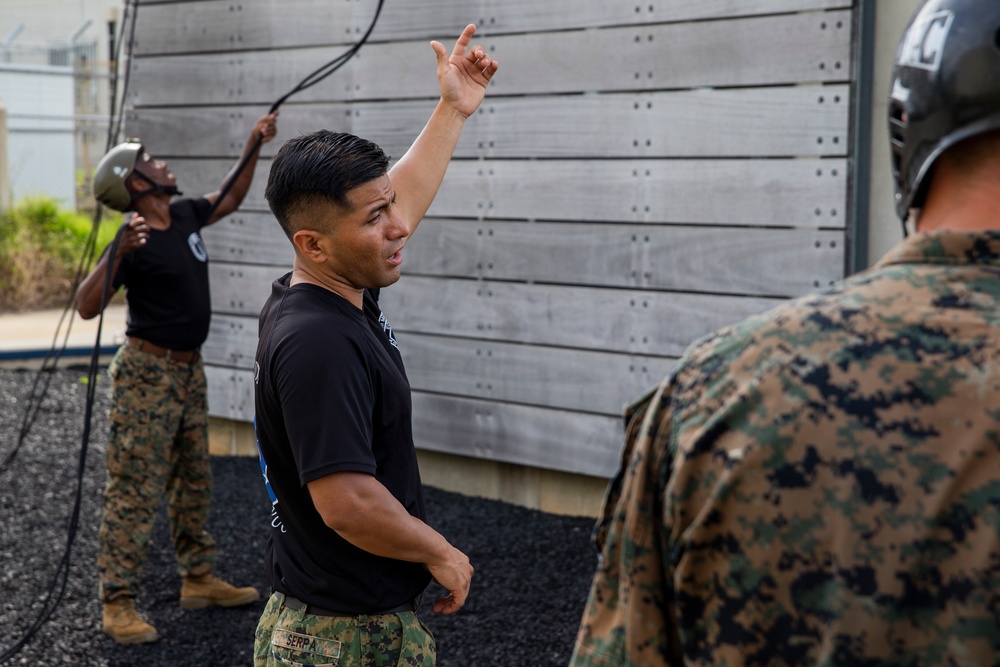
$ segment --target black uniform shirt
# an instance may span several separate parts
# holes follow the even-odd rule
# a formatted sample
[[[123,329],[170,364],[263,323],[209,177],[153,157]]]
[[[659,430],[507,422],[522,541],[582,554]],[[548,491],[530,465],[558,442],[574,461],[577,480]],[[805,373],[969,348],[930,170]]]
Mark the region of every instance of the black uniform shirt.
[[[127,335],[141,338],[170,349],[187,350],[199,347],[207,338],[211,314],[207,253],[199,232],[206,224],[211,206],[207,198],[176,200],[170,204],[171,225],[167,230],[150,229],[147,244],[124,256],[114,282],[116,288],[125,284],[128,305]]]
[[[330,291],[308,283],[289,287],[290,273],[273,283],[272,292],[262,311],[255,365],[255,424],[262,467],[272,504],[266,564],[273,589],[326,609],[359,614],[394,608],[418,596],[431,579],[424,565],[373,555],[350,544],[322,522],[305,484],[331,474],[350,471],[374,475],[412,515],[425,520],[420,480],[412,437],[410,389],[392,331],[377,305],[377,292],[365,291],[363,311]]]

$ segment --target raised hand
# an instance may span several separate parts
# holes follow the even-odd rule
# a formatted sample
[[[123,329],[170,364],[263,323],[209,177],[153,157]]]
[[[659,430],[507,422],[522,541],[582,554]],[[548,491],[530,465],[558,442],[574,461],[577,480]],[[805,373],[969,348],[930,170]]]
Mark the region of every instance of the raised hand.
[[[498,69],[499,64],[488,54],[482,45],[468,48],[476,31],[475,25],[470,24],[463,31],[457,40],[449,57],[445,45],[433,40],[431,45],[437,57],[437,72],[442,101],[467,117],[472,115],[480,105],[485,95],[486,87]]]
[[[260,137],[262,143],[266,143],[272,140],[276,135],[276,120],[279,113],[277,110],[260,118],[256,121],[252,135],[254,137]]]

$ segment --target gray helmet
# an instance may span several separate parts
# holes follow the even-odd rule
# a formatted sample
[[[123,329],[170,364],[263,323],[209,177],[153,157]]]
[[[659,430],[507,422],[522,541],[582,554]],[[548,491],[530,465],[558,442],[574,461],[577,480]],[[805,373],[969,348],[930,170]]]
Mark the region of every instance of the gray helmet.
[[[933,164],[944,151],[963,140],[1000,127],[1000,2],[996,0],[927,0],[913,17],[902,38],[895,61],[889,104],[889,129],[897,213],[905,221],[910,208],[920,208],[923,204]]]
[[[123,212],[130,210],[132,196],[125,185],[125,181],[133,171],[138,157],[143,151],[143,147],[139,139],[128,139],[127,141],[114,147],[101,159],[96,168],[93,183],[93,190],[95,198],[102,204],[112,209]]]

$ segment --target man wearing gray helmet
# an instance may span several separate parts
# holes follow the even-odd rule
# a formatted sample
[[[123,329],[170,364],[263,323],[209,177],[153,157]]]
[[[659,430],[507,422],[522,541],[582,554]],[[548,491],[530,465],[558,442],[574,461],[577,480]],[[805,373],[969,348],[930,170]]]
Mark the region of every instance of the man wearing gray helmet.
[[[889,120],[898,213],[913,231],[873,268],[836,285],[707,336],[694,344],[656,391],[633,404],[620,473],[611,483],[595,536],[601,554],[571,664],[577,666],[714,664],[723,665],[995,665],[1000,654],[1000,246],[1000,5],[996,0],[929,0],[914,16],[903,37],[894,68]]]
[[[134,602],[154,520],[163,496],[167,498],[171,531],[182,581],[180,605],[186,608],[245,605],[260,598],[254,587],[236,588],[212,575],[217,547],[205,528],[210,506],[211,486],[207,436],[206,384],[199,348],[207,336],[211,313],[208,278],[208,257],[199,231],[237,209],[250,187],[257,160],[256,141],[269,142],[276,134],[276,112],[257,120],[244,150],[245,169],[234,169],[223,182],[232,181],[229,187],[194,199],[177,199],[176,179],[165,163],[150,157],[139,140],[130,140],[112,149],[99,163],[94,178],[95,198],[112,209],[136,213],[124,228],[113,258],[107,248],[92,273],[83,281],[76,294],[78,312],[85,320],[97,316],[108,299],[124,284],[128,306],[127,338],[108,367],[113,385],[104,505],[99,537],[98,564],[104,633],[120,644],[134,644],[158,640],[158,631],[137,613]]]

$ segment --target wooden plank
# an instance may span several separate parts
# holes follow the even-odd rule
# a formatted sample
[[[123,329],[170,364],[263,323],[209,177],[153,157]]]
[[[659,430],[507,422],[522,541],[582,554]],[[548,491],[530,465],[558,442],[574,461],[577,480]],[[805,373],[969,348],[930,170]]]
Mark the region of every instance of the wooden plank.
[[[510,31],[563,30],[573,28],[590,28],[609,25],[670,22],[755,16],[816,10],[847,8],[852,6],[851,0],[672,0],[666,3],[640,3],[615,0],[608,2],[581,2],[577,0],[548,0],[543,3],[536,0],[486,0],[483,17],[478,23],[492,31]]]
[[[453,161],[429,215],[494,219],[666,222],[694,224],[761,225],[838,228],[845,227],[847,163],[844,159],[690,160],[511,160]]]
[[[210,416],[252,423],[254,412],[253,381],[253,370],[235,370],[230,368],[213,366],[206,364],[205,369],[207,388],[208,411]]]
[[[797,291],[842,277],[845,240],[843,232],[829,229],[748,229],[583,223],[527,223],[497,220],[480,221],[427,218],[403,250],[405,275],[430,275],[631,287],[679,288],[667,279],[673,271],[689,271],[692,263],[706,257],[730,267],[727,272],[734,274],[736,292],[748,283],[739,272],[767,266],[769,273],[784,273],[779,283]],[[294,256],[291,244],[270,213],[238,211],[205,230],[202,235],[212,261],[290,267]],[[681,279],[698,281],[699,291],[719,291],[700,281],[705,269]],[[731,287],[729,279],[719,274],[714,288]],[[775,289],[775,282],[763,282],[758,290]],[[691,257],[691,248],[697,248],[697,257]]]
[[[837,85],[605,95],[492,98],[466,125],[455,152],[457,158],[704,158],[846,157],[848,148],[849,87]],[[265,146],[265,155],[271,154],[287,138],[326,127],[334,131],[348,131],[376,142],[392,157],[397,159],[409,148],[434,108],[428,101],[354,105],[350,124],[335,122],[344,115],[313,106],[300,116],[293,105],[282,111],[278,140]],[[167,112],[137,111],[139,119],[128,124],[128,134],[141,137],[153,154],[175,161],[178,156],[214,156],[232,153],[233,159],[211,167],[223,176],[232,165],[248,133],[247,113],[230,133],[212,131],[226,122],[226,114],[202,111],[204,122],[194,120],[199,113],[188,109],[176,119],[173,130],[161,131],[155,121]],[[177,161],[176,175],[185,176]],[[185,118],[192,122],[183,130]],[[256,119],[256,108],[249,116]]]
[[[816,230],[749,229],[641,226],[616,224],[524,223],[505,221],[460,221],[428,218],[403,249],[405,275],[444,276],[566,284],[784,296],[796,295],[843,277],[845,243],[842,231]],[[291,245],[271,215],[236,212],[203,233],[212,261],[290,267],[293,256]]]
[[[136,58],[132,65],[130,86],[126,98],[126,103],[137,107],[144,106],[246,104],[268,107],[283,95],[297,86],[303,78],[335,56],[329,49],[307,48],[285,51],[255,51],[226,54],[206,54]],[[342,101],[354,98],[357,66],[352,63],[345,66],[328,79],[295,95],[296,102]],[[417,80],[410,86],[412,94],[418,88],[417,96],[432,97],[437,89],[432,60],[418,59],[412,44],[410,50],[397,46],[391,49],[406,58],[405,72],[399,72],[400,79]]]
[[[382,294],[382,306],[396,329],[481,339],[658,356],[679,356],[695,338],[778,304],[782,300],[747,297],[734,297],[563,286],[533,285],[484,281],[448,280],[408,276]]]
[[[354,30],[355,3],[347,1],[317,3],[313,0],[213,0],[194,2],[153,4],[145,0],[139,9],[132,52],[139,57],[154,54],[253,50],[269,50],[310,45],[348,45],[357,40]],[[370,9],[366,7],[369,21],[376,5],[372,2]],[[331,58],[338,52],[334,48]]]
[[[837,82],[849,81],[851,58],[851,11],[836,11],[743,19],[552,33],[544,35],[497,36],[484,43],[505,70],[491,85],[495,95],[574,93],[593,91],[623,91]],[[303,77],[330,59],[329,49],[303,48],[291,50],[147,57],[134,59],[127,101],[136,106],[253,103],[265,103],[294,88]],[[364,50],[327,81],[295,95],[297,101],[333,101],[414,98],[438,98],[434,54],[425,42],[397,41]]]
[[[667,226],[661,227],[614,224],[532,223],[490,221],[427,220],[402,250],[406,275],[468,277],[559,284],[641,288],[766,296],[794,296],[843,278],[844,254],[843,232],[818,230],[744,229]]]
[[[413,428],[416,448],[597,476],[610,476],[617,467],[622,440],[622,418],[442,396],[413,392]],[[254,412],[252,371],[207,366],[209,415],[238,421],[252,422]]]
[[[382,292],[382,308],[396,330],[477,339],[670,357],[679,356],[693,339],[781,303],[783,299],[565,286],[535,285],[461,279],[445,279],[403,275],[403,279]],[[272,282],[286,272],[287,268],[212,263],[210,267],[213,313],[256,317],[270,292]]]
[[[202,236],[211,261],[236,263],[258,264],[291,268],[294,252],[290,242],[273,216],[269,213],[244,211],[240,210],[224,218],[202,232]]]
[[[674,361],[668,358],[509,344],[490,341],[477,341],[417,334],[400,334],[400,344],[412,389],[437,394],[608,415],[614,417],[620,416],[624,405],[632,398],[658,383],[673,367]]]
[[[413,431],[417,448],[587,475],[610,477],[617,468],[622,442],[622,419],[610,417],[415,393],[413,397]]]
[[[395,3],[384,8],[368,45],[377,49],[380,42],[402,39],[447,39],[459,33],[468,23],[476,23],[482,35],[574,29],[755,16],[852,7],[851,0],[675,0],[669,3],[585,2],[578,0],[473,0],[423,0],[418,3]],[[358,39],[368,26],[377,4],[373,1],[364,3],[337,2],[317,3],[312,0],[242,0],[239,4],[225,0],[207,0],[182,2],[142,0],[134,47],[135,54],[273,49],[312,45],[342,45]]]
[[[429,217],[479,218],[486,220],[545,220],[707,224],[838,229],[844,227],[846,200],[846,160],[802,160],[666,161],[452,161]],[[220,260],[287,266],[292,258],[291,245],[270,213],[258,190],[245,201],[244,208],[207,229],[203,235],[211,257]],[[267,165],[263,163],[255,179],[261,189],[266,182]],[[187,182],[196,182],[185,166],[181,177]]]
[[[567,93],[586,91],[621,91],[770,85],[809,82],[837,82],[849,79],[851,56],[851,11],[835,11],[742,19],[593,30],[491,38],[485,43],[503,69],[490,86],[494,94]]]
[[[290,270],[284,268],[224,263],[210,259],[209,268],[212,308],[213,314],[243,315],[256,318],[270,293],[272,282]]]
[[[147,107],[127,110],[125,118],[126,130],[129,136],[141,138],[149,151],[168,158],[176,156],[230,158],[234,161],[241,155],[255,121],[269,111],[269,105],[247,106],[169,107],[165,108]],[[343,103],[329,103],[321,105],[287,104],[280,109],[278,120],[278,135],[274,140],[261,146],[261,156],[268,158],[274,155],[285,140],[321,129],[337,132],[352,132],[352,105]],[[393,153],[397,158],[406,150],[415,138],[415,134]],[[414,123],[426,122],[432,108],[428,105],[427,115]]]
[[[464,130],[455,153],[460,157],[539,158],[680,157],[772,157],[847,156],[850,94],[848,86],[832,85],[600,95],[490,98]],[[431,109],[423,103],[403,102],[355,108],[352,132],[383,145],[408,145],[420,130]]]
[[[674,365],[670,358],[564,349],[542,346],[526,346],[493,341],[471,340],[414,333],[399,333],[398,339],[412,390],[618,416],[627,400],[657,383]],[[252,370],[257,342],[257,319],[248,317],[217,315],[212,320],[210,335],[201,351],[207,364],[245,370]]]
[[[220,314],[213,314],[208,337],[201,348],[201,354],[207,364],[215,366],[246,370],[252,370],[258,338],[258,317],[235,316]]]

